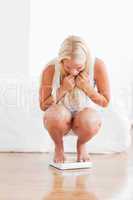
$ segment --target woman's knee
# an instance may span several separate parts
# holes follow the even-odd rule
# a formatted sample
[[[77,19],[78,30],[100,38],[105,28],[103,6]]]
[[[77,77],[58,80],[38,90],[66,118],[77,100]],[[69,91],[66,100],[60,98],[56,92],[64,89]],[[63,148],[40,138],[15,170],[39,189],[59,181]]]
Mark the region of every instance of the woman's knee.
[[[72,128],[73,129],[75,133],[84,135],[88,135],[90,138],[94,136],[99,130],[102,124],[102,121],[99,114],[98,115],[97,111],[92,108],[86,108],[81,111],[77,113],[76,114],[73,121]]]
[[[50,127],[52,128],[61,129],[65,130],[70,128],[71,124],[71,117],[72,119],[71,112],[69,110],[62,105],[58,104],[54,105],[52,105],[45,113],[43,120],[44,125],[46,128]]]

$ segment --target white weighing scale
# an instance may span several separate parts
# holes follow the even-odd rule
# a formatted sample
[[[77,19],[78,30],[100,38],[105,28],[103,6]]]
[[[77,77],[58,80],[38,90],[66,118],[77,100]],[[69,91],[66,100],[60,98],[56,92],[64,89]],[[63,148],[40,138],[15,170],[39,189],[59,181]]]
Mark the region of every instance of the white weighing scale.
[[[83,169],[92,168],[92,164],[93,165],[91,161],[79,162],[70,161],[66,161],[63,163],[55,163],[54,161],[51,161],[50,160],[49,165],[60,170],[64,170],[75,169]]]

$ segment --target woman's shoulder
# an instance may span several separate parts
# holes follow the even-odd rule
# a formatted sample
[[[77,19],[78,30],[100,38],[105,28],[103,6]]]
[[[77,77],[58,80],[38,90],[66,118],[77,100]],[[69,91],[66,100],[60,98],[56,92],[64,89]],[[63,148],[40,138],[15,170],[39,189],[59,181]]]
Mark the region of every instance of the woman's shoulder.
[[[51,59],[45,64],[48,65],[55,65],[57,61],[57,57],[55,57]]]
[[[106,65],[103,59],[98,57],[95,57],[95,62],[94,66],[96,71],[99,72],[100,72],[106,69]]]
[[[43,69],[43,72],[48,71],[52,72],[53,71],[54,73],[55,69],[55,66],[57,61],[57,57],[54,57],[54,58],[50,60],[47,62],[46,63]]]
[[[98,73],[104,73],[102,72],[106,71],[106,66],[104,61],[102,61],[104,60],[98,57],[95,57],[94,68],[94,78],[96,81],[96,77],[100,74]]]
[[[55,72],[56,58],[54,58],[52,59],[47,62],[46,63],[43,68],[41,72],[40,78],[41,80],[45,78],[43,77],[51,78],[49,79],[53,78],[53,76]]]
[[[56,57],[46,62],[44,69],[47,68],[52,68],[53,67],[54,68],[57,61],[57,58]]]

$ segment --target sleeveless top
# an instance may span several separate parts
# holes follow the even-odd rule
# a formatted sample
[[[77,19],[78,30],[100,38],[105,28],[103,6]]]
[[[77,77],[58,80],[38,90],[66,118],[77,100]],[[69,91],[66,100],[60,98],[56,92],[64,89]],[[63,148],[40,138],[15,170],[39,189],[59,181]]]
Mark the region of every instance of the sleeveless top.
[[[76,91],[76,96],[77,94],[76,100],[72,98],[71,97],[70,92],[67,93],[58,103],[58,104],[62,104],[68,109],[73,112],[74,111],[79,111],[86,107],[90,106],[92,101],[82,90],[78,88]],[[58,59],[56,56],[55,58],[48,62],[46,66],[49,64],[53,64],[55,66],[55,70],[52,85],[52,93],[51,96],[52,94],[55,100],[56,98],[56,92],[57,90],[60,86],[60,73],[61,65],[58,61]],[[94,71],[95,57],[93,57],[93,61],[91,66],[90,67],[89,75],[88,80],[92,87],[95,87],[94,75]]]

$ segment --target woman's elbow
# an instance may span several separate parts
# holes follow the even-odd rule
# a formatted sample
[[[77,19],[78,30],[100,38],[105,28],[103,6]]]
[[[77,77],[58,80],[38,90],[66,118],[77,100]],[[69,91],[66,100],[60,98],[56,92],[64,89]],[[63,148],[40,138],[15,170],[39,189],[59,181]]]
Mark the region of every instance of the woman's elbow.
[[[110,99],[106,98],[106,100],[105,98],[102,104],[102,107],[108,107],[110,102]]]
[[[48,108],[47,107],[44,103],[45,102],[40,102],[39,104],[40,110],[44,111]]]

